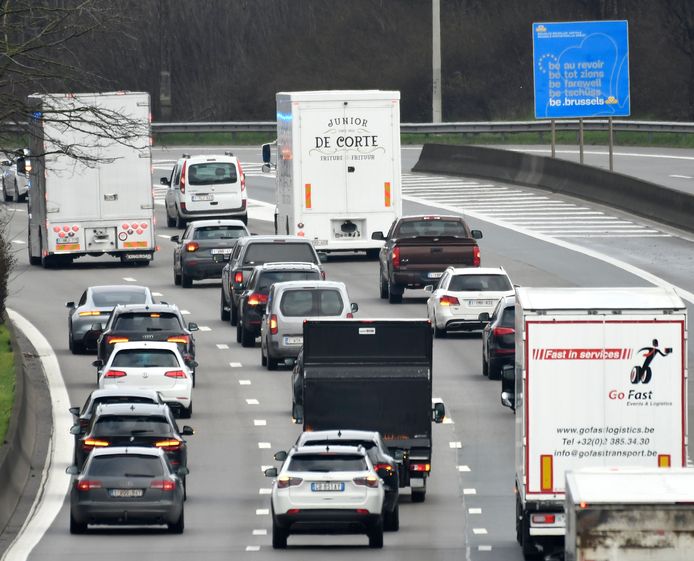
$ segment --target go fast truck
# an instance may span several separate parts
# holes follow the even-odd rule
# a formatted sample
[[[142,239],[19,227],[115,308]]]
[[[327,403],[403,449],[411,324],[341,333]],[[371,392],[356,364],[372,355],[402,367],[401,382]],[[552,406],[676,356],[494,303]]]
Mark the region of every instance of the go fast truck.
[[[521,288],[516,289],[516,351],[515,374],[505,370],[504,377],[515,376],[515,434],[516,536],[526,557],[551,552],[554,546],[562,547],[564,532],[565,472],[587,467],[611,467],[616,466],[650,468],[685,467],[687,460],[687,354],[686,349],[687,319],[685,305],[673,289],[658,287],[632,288]]]
[[[29,225],[28,232],[29,263],[46,267],[70,263],[75,258],[87,255],[98,257],[107,254],[129,262],[150,263],[155,250],[153,193],[151,184],[150,99],[148,93],[130,92],[51,94],[29,96],[35,110],[31,125],[33,164],[28,202]]]
[[[365,251],[375,258],[383,244],[383,239],[372,239],[373,232],[386,232],[394,220],[401,215],[401,180],[399,91],[361,91],[335,91],[281,92],[276,94],[277,110],[277,140],[275,233],[302,236],[312,240],[318,251]],[[263,146],[264,170],[269,171],[272,157],[270,143]]]

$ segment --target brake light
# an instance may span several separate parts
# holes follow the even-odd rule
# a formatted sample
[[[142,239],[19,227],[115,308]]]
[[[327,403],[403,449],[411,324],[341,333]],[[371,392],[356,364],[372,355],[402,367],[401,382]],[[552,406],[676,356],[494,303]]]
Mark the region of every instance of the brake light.
[[[187,378],[187,376],[184,371],[180,370],[177,370],[173,371],[169,371],[165,372],[165,376],[167,377],[174,378]]]
[[[495,337],[500,337],[506,335],[513,335],[515,332],[514,328],[504,327],[495,327],[492,332]]]
[[[278,325],[277,316],[274,314],[272,314],[269,319],[269,323],[270,333],[274,335],[278,333]]]
[[[374,475],[369,475],[365,477],[358,477],[353,479],[353,482],[357,485],[366,486],[372,488],[378,487],[379,483],[379,478]]]
[[[108,441],[100,440],[91,438],[83,440],[82,445],[85,450],[90,450],[96,447],[108,447],[111,443]]]
[[[97,480],[82,480],[77,483],[77,487],[79,491],[88,491],[94,489],[101,489],[102,485],[101,481]]]
[[[246,187],[245,182],[245,176],[240,162],[237,161],[238,168],[239,172],[241,188],[241,192],[245,191]]]
[[[367,515],[370,513],[368,509],[356,509],[356,513],[360,515]]]
[[[249,296],[248,301],[248,306],[256,306],[260,304],[266,304],[268,300],[268,295],[260,293],[254,293]]]
[[[287,512],[288,515],[292,515],[297,514],[300,512],[300,509],[288,509]]]
[[[107,339],[107,344],[113,344],[127,342],[130,340],[126,337],[116,336],[108,336]]]
[[[287,488],[293,486],[297,486],[301,484],[303,480],[302,478],[285,476],[282,476],[277,479],[277,488],[282,489]]]
[[[391,465],[386,463],[379,463],[374,465],[374,470],[377,471],[384,470],[390,472],[394,471]]]
[[[163,448],[169,451],[176,450],[181,447],[181,442],[176,439],[167,439],[165,440],[158,441],[154,443],[154,447]]]
[[[414,463],[410,464],[410,471],[421,472],[430,472],[431,468],[431,465],[427,463]]]
[[[234,283],[239,284],[243,283],[243,272],[241,271],[237,271],[234,276]]]
[[[176,482],[172,480],[153,480],[150,485],[150,488],[163,490],[164,491],[172,491],[176,489]]]
[[[199,248],[199,243],[197,242],[187,242],[185,245],[185,250],[188,252],[194,252],[198,250]]]
[[[321,271],[321,276],[322,280],[326,280],[326,273],[325,271]]]
[[[533,514],[531,517],[531,522],[534,524],[554,524],[556,520],[556,516],[553,514]]]
[[[396,246],[393,250],[392,255],[392,264],[394,268],[399,268],[400,266],[400,248]]]
[[[184,161],[181,172],[179,189],[180,188],[180,193],[185,193],[185,185],[186,175],[187,161]]]
[[[81,311],[83,312],[79,312],[79,316],[97,316],[102,315],[102,312],[98,311]]]
[[[179,335],[175,336],[171,336],[167,338],[167,342],[171,342],[183,344],[188,344],[190,339],[189,336],[185,335]]]
[[[444,295],[439,298],[439,304],[442,306],[449,306],[453,305],[455,306],[460,305],[460,303],[457,297],[446,295]]]
[[[113,370],[108,370],[104,376],[106,378],[119,378],[127,376],[127,374],[125,371]]]
[[[474,246],[473,249],[473,261],[472,265],[476,267],[480,266],[481,261],[481,257],[480,250],[479,246]]]

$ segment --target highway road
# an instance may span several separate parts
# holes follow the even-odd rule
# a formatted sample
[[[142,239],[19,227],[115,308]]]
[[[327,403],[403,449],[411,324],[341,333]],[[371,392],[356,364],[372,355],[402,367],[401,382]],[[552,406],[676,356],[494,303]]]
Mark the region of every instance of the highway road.
[[[425,504],[411,504],[407,495],[401,498],[401,531],[386,534],[384,551],[368,550],[366,537],[290,536],[288,551],[273,551],[270,544],[269,481],[263,476],[262,467],[273,465],[272,452],[289,447],[300,430],[290,422],[290,370],[268,372],[260,366],[260,349],[245,349],[235,342],[233,328],[219,319],[219,282],[205,281],[188,290],[173,286],[171,267],[173,229],[166,228],[161,205],[157,211],[159,251],[150,267],[124,267],[113,259],[83,259],[66,269],[48,271],[29,265],[26,253],[26,206],[8,204],[9,236],[18,251],[18,263],[12,275],[8,305],[38,326],[55,351],[73,405],[80,405],[94,386],[93,356],[72,356],[68,350],[65,301],[77,299],[87,285],[123,282],[149,285],[163,300],[176,303],[202,330],[197,334],[198,382],[194,391],[195,413],[189,424],[197,430],[189,440],[189,498],[186,504],[186,530],[184,536],[173,536],[160,529],[131,530],[123,529],[95,530],[84,536],[69,535],[67,502],[30,556],[31,561],[152,559],[319,559],[442,560],[509,561],[522,559],[514,531],[513,414],[499,404],[500,385],[481,376],[481,342],[478,334],[458,335],[434,342],[434,394],[445,399],[450,422],[434,427],[433,472]],[[535,286],[644,286],[655,275],[694,294],[694,240],[656,223],[535,190],[466,179],[413,174],[409,172],[418,155],[417,148],[403,148],[404,214],[464,210],[471,225],[484,231],[481,247],[483,266],[504,265],[515,284]],[[389,305],[378,297],[377,264],[363,257],[332,257],[325,267],[329,279],[346,281],[352,300],[360,303],[359,317],[425,317],[424,292],[407,292],[403,305]],[[272,202],[273,180],[260,174],[258,149],[235,149],[244,164],[251,199]],[[182,150],[154,150],[155,185]],[[248,225],[253,232],[270,233],[271,221],[252,219]],[[255,205],[255,216],[270,218],[271,206]]]

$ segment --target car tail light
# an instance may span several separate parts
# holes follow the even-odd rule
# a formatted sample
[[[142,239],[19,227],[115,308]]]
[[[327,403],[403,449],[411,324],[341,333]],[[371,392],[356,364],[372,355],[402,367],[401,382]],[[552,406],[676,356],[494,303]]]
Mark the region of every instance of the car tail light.
[[[150,488],[155,489],[159,489],[165,491],[172,491],[176,489],[176,482],[172,480],[153,480],[150,485]]]
[[[91,438],[89,438],[82,441],[82,446],[84,450],[90,450],[97,447],[106,447],[110,446],[110,442],[108,441]]]
[[[410,471],[421,472],[430,472],[431,468],[431,465],[427,463],[414,463],[410,464]]]
[[[237,161],[238,168],[239,172],[241,188],[241,192],[244,192],[246,188],[245,181],[245,176],[240,162]]]
[[[500,337],[506,335],[513,335],[515,332],[514,328],[504,327],[495,327],[492,332],[495,337]]]
[[[32,170],[32,165],[29,159],[25,160],[25,171],[26,173],[30,173]]]
[[[101,489],[102,485],[101,481],[97,480],[82,480],[77,483],[77,487],[79,491],[88,491],[94,489]]]
[[[106,340],[107,344],[113,344],[127,342],[130,340],[126,337],[116,336],[108,336]]]
[[[394,268],[399,268],[400,266],[400,248],[396,246],[393,250],[392,255],[392,264]]]
[[[199,243],[197,242],[187,242],[185,245],[185,250],[188,252],[194,252],[198,250],[199,248]]]
[[[107,378],[119,378],[127,376],[127,374],[125,371],[115,370],[109,370],[105,373],[104,377]]]
[[[439,304],[442,306],[451,306],[451,305],[455,306],[460,305],[460,303],[457,297],[446,295],[444,295],[439,298]]]
[[[243,283],[243,272],[241,271],[237,271],[234,276],[234,283],[239,284]]]
[[[266,304],[268,300],[268,295],[260,293],[252,293],[249,297],[247,302],[249,306],[256,306],[260,304]]]
[[[297,486],[301,484],[303,480],[302,478],[285,476],[282,476],[277,479],[277,488],[280,489],[288,488],[292,486]]]
[[[384,471],[392,472],[393,470],[392,466],[390,464],[384,463],[378,463],[374,465],[374,470],[377,471],[386,470]]]
[[[348,312],[346,315],[346,318],[350,319],[354,319],[352,318],[354,317],[352,312]]]
[[[298,514],[300,511],[300,509],[288,509],[286,513],[286,514],[291,515]]]
[[[531,517],[531,522],[534,524],[554,524],[556,521],[556,516],[553,514],[533,514]]]
[[[277,316],[274,314],[272,314],[269,319],[268,321],[271,334],[276,335],[278,332],[278,325]]]
[[[185,193],[186,170],[187,166],[187,162],[185,161],[184,161],[181,172],[180,181],[179,188],[180,186],[180,191],[181,193]]]
[[[79,311],[79,316],[97,316],[102,315],[102,312],[98,311],[81,311],[80,313]]]
[[[356,509],[356,513],[360,515],[367,515],[371,512],[367,509]]]
[[[247,205],[247,199],[244,198],[242,201],[241,205],[241,209],[244,210],[246,209]]]
[[[166,377],[175,378],[187,378],[187,376],[184,371],[180,370],[176,370],[172,371],[168,371],[164,373]]]
[[[181,441],[174,439],[168,439],[164,440],[158,441],[154,443],[154,446],[158,448],[162,448],[167,451],[171,451],[179,449],[181,445]]]
[[[476,267],[480,266],[481,261],[481,257],[480,250],[479,246],[474,246],[473,249],[473,261],[472,265]]]
[[[379,478],[374,475],[369,475],[365,477],[358,477],[353,479],[353,482],[357,485],[366,486],[372,488],[378,487],[379,483]]]
[[[174,336],[171,336],[167,338],[167,342],[171,342],[183,344],[188,344],[189,342],[190,337],[187,335],[178,335]]]

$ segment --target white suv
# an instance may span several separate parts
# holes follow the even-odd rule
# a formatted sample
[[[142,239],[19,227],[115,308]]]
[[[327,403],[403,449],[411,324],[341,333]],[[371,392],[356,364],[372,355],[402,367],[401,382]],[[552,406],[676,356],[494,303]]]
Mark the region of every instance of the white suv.
[[[247,195],[244,175],[240,164],[236,157],[228,153],[224,155],[202,155],[192,156],[184,154],[174,167],[169,178],[162,177],[160,183],[169,187],[165,197],[167,227],[184,228],[188,220],[204,218],[237,218],[247,224]]]
[[[363,447],[341,446],[317,446],[293,447],[288,453],[278,451],[274,459],[284,462],[278,474],[277,467],[265,470],[265,476],[277,478],[273,482],[271,500],[273,523],[272,544],[275,549],[286,549],[288,536],[293,533],[315,534],[332,533],[365,533],[369,539],[369,547],[383,548],[383,519],[384,487]]]

